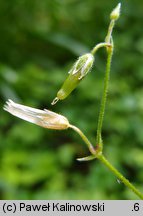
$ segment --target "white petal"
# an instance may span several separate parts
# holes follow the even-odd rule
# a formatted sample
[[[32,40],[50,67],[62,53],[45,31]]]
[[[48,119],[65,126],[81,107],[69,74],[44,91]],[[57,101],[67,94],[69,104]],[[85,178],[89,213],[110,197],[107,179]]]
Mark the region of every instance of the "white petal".
[[[15,103],[11,100],[8,100],[6,103],[5,107],[4,105],[4,110],[8,111],[10,113],[13,115],[18,117],[22,119],[30,122],[33,123],[37,124],[38,122],[38,117],[39,113],[40,115],[45,113],[44,111],[37,109],[22,105]]]
[[[11,100],[8,100],[6,103],[5,107],[4,105],[4,110],[5,110],[13,115],[18,117],[29,122],[39,125],[39,126],[51,129],[64,129],[68,128],[69,124],[68,120],[63,116],[53,112],[45,109],[43,110],[41,110],[33,108],[15,103]]]

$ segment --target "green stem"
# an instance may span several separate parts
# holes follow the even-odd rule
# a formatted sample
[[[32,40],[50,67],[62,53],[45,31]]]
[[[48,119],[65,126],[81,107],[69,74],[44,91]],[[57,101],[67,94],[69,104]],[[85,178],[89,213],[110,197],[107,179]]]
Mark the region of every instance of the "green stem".
[[[133,184],[128,181],[130,180],[128,180],[113,166],[104,156],[101,151],[96,151],[91,143],[88,139],[80,129],[73,125],[69,125],[70,129],[71,128],[78,133],[89,149],[89,151],[90,151],[92,155],[87,157],[82,158],[78,158],[77,160],[82,161],[87,161],[92,160],[96,158],[100,160],[105,166],[109,168],[112,173],[114,173],[114,175],[116,175],[118,179],[122,182],[136,194],[139,198],[143,199],[143,194],[140,193]]]
[[[108,30],[107,35],[105,39],[106,44],[107,43],[110,43],[111,41],[110,42],[111,38],[113,29],[115,24],[115,20],[111,20],[111,22],[110,22]]]
[[[112,46],[109,48],[108,49],[107,54],[108,52],[107,61],[105,75],[104,81],[104,85],[103,94],[102,96],[100,109],[98,121],[97,132],[97,143],[102,150],[103,147],[101,135],[103,121],[105,110],[106,103],[107,97],[108,88],[109,82],[110,73],[111,63],[113,51],[113,47]]]
[[[110,43],[102,42],[104,43],[100,43],[95,46],[91,51],[91,55],[92,53],[94,55],[99,48],[106,47],[110,47],[112,45]]]
[[[143,199],[143,194],[140,193],[133,184],[132,184],[106,159],[102,153],[103,147],[102,138],[101,136],[103,121],[105,110],[109,82],[111,63],[113,51],[113,46],[112,33],[115,22],[115,20],[111,20],[108,30],[107,37],[106,35],[105,43],[101,43],[95,46],[91,52],[94,55],[97,50],[102,47],[106,47],[107,49],[107,59],[105,75],[104,82],[104,87],[103,92],[100,109],[98,121],[97,132],[97,145],[95,150],[93,146],[91,143],[88,139],[80,129],[73,125],[69,125],[70,129],[71,128],[78,133],[89,149],[92,155],[82,158],[77,159],[80,161],[85,161],[92,160],[96,158],[100,160],[105,166],[109,168],[111,172],[115,174],[120,181],[122,182],[136,194],[139,198]]]
[[[99,147],[101,150],[102,152],[103,147],[102,136],[101,136],[103,121],[105,110],[106,103],[107,97],[108,88],[109,82],[110,73],[111,63],[113,52],[113,47],[112,32],[115,24],[115,20],[111,20],[111,22],[110,22],[106,38],[105,37],[105,41],[108,45],[109,44],[111,45],[107,47],[107,60],[105,74],[104,81],[104,85],[103,94],[102,96],[100,108],[98,120],[97,133],[97,143]]]
[[[96,154],[96,153],[94,148],[90,141],[88,139],[81,130],[77,127],[73,125],[68,126],[78,133],[89,149],[89,150],[93,156],[94,155]]]
[[[114,168],[112,164],[110,164],[110,163],[102,154],[98,156],[98,158],[102,163],[106,165],[106,168],[107,166],[110,170],[111,171],[116,175],[118,179],[122,182],[136,194],[139,198],[143,199],[143,194],[138,191],[135,186],[132,186],[134,185],[130,183],[129,180],[127,180],[115,167]]]

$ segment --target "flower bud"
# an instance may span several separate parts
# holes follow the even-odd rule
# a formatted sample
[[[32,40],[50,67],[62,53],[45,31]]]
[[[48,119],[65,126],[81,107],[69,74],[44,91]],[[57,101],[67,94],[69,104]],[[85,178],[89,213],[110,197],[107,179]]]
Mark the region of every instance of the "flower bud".
[[[40,126],[45,128],[52,129],[61,130],[66,129],[69,127],[69,123],[67,118],[54,112],[47,110],[46,109],[42,110],[37,109],[22,105],[15,103],[11,100],[8,100],[6,103],[5,107],[4,105],[4,110],[12,114],[13,115],[18,117],[22,119]]]
[[[113,20],[117,20],[119,18],[120,14],[121,3],[120,3],[116,6],[115,10],[114,8],[110,15],[110,19]]]
[[[82,55],[75,63],[70,71],[69,70],[69,75],[63,84],[60,90],[58,91],[57,96],[53,101],[52,104],[53,106],[58,100],[62,100],[66,98],[76,87],[79,83],[87,74],[90,70],[92,66],[94,61],[94,57],[91,53],[87,53],[87,54]]]

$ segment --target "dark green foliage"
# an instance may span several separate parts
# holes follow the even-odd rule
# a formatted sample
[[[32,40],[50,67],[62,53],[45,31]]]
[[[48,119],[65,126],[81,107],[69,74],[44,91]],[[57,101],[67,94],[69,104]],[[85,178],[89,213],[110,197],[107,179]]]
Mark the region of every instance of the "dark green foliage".
[[[106,1],[84,0],[65,0],[61,1],[55,0],[47,0],[39,1],[25,0],[21,1],[17,0],[8,1],[0,0],[0,95],[1,99],[0,106],[0,199],[138,199],[135,195],[121,183],[119,184],[115,176],[97,160],[83,163],[76,162],[75,158],[89,154],[81,139],[72,130],[60,131],[47,130],[23,121],[5,112],[2,108],[8,98],[25,105],[42,109],[46,108],[65,115],[70,122],[78,126],[89,138],[91,142],[95,142],[96,128],[102,90],[105,65],[105,52],[101,50],[95,58],[95,64],[90,74],[82,81],[77,89],[65,100],[54,106],[50,105],[61,85],[67,76],[70,67],[80,55],[91,50],[96,43],[103,41],[106,34],[111,10],[115,7],[118,2],[111,0]],[[105,154],[112,163],[143,192],[142,184],[143,180],[143,65],[142,57],[143,53],[143,32],[142,23],[143,17],[142,10],[143,5],[141,0],[123,1],[121,17],[117,22],[114,32],[115,51],[112,65],[110,87],[108,95],[108,102],[103,129],[103,135],[105,146]]]

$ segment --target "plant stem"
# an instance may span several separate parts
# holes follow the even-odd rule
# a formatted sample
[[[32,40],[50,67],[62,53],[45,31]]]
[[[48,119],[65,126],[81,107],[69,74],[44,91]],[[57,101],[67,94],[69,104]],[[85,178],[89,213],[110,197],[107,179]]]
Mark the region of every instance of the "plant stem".
[[[92,53],[94,55],[99,48],[106,47],[110,47],[111,45],[109,41],[109,43],[103,42],[104,43],[100,43],[95,46],[91,51],[91,55]]]
[[[81,130],[77,127],[73,125],[68,126],[71,128],[79,134],[79,135],[85,143],[89,149],[89,150],[93,156],[94,155],[96,154],[96,153],[94,148],[90,141],[88,139]]]
[[[100,160],[105,166],[109,168],[112,173],[117,176],[118,179],[122,182],[136,194],[139,198],[143,199],[143,194],[138,191],[134,185],[133,187],[133,184],[129,182],[130,181],[126,179],[112,164],[106,159],[102,153],[102,151],[96,151],[91,143],[88,139],[80,129],[73,125],[69,125],[70,129],[71,128],[78,133],[85,143],[89,149],[89,151],[90,151],[92,155],[88,156],[89,157],[79,158],[76,160],[81,161],[87,161],[92,160],[96,158]]]
[[[102,130],[103,121],[105,110],[109,81],[110,73],[111,63],[113,52],[113,46],[112,33],[115,23],[115,19],[112,19],[110,23],[105,41],[105,43],[100,43],[95,46],[92,50],[91,53],[94,55],[98,49],[102,47],[106,47],[107,53],[107,60],[105,73],[104,84],[103,94],[102,96],[100,109],[98,121],[97,132],[97,145],[95,149],[88,139],[80,129],[73,125],[69,125],[70,129],[71,128],[78,133],[89,149],[92,155],[82,158],[76,159],[80,161],[85,161],[92,160],[96,158],[100,160],[105,166],[109,168],[110,171],[116,175],[118,179],[122,182],[136,194],[139,198],[143,199],[143,194],[138,191],[135,186],[131,183],[106,159],[102,153],[103,147],[102,138],[101,134]]]
[[[102,136],[101,136],[103,121],[105,110],[106,103],[107,97],[108,87],[109,83],[110,71],[112,58],[113,52],[113,47],[112,32],[115,24],[115,20],[111,20],[111,22],[110,22],[106,38],[105,37],[105,42],[108,44],[110,44],[110,46],[107,46],[107,60],[105,74],[104,81],[104,85],[103,94],[102,96],[100,108],[98,120],[97,133],[97,143],[99,147],[101,150],[102,152],[103,147]]]
[[[111,22],[110,22],[108,30],[107,35],[105,39],[106,44],[107,43],[110,43],[111,41],[110,42],[111,38],[113,29],[115,24],[115,20],[111,20]]]
[[[97,132],[97,143],[102,150],[103,146],[101,135],[103,121],[105,110],[106,103],[107,97],[108,88],[109,82],[110,73],[111,63],[113,51],[113,47],[111,46],[112,47],[108,48],[107,53],[108,54],[107,59],[106,68],[104,80],[104,85],[103,94],[102,96],[100,109],[98,121]]]
[[[143,194],[138,191],[135,186],[132,186],[134,185],[130,183],[129,180],[128,180],[114,167],[113,166],[104,156],[104,154],[103,156],[102,154],[98,156],[98,158],[102,163],[106,165],[106,168],[107,166],[110,170],[111,171],[116,175],[118,179],[122,182],[136,194],[139,198],[143,199]]]

